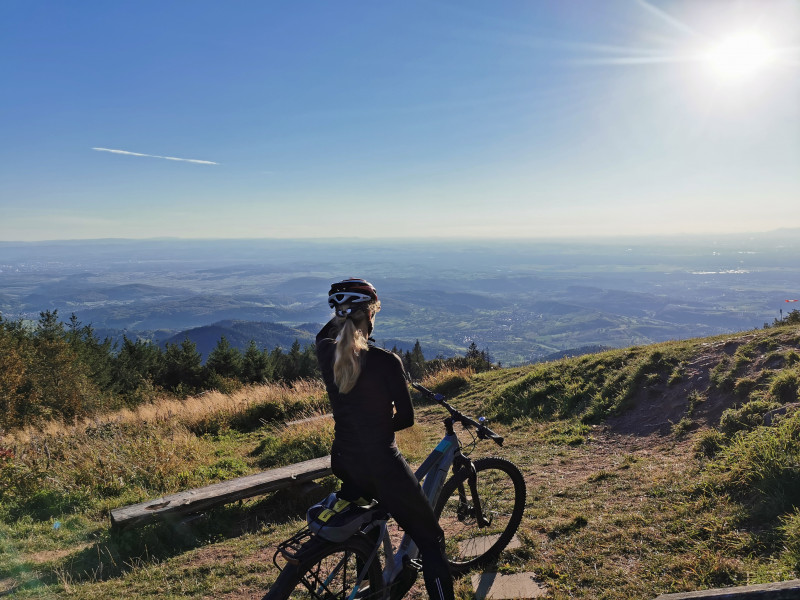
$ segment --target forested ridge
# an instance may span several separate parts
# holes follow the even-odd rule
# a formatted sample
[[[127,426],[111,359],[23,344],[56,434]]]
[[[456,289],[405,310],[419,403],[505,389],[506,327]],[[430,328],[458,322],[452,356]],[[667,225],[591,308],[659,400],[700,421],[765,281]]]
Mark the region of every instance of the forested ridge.
[[[124,338],[119,345],[107,338],[100,340],[91,324],[82,324],[74,313],[67,322],[61,321],[57,310],[41,312],[38,322],[34,324],[0,319],[0,430],[16,429],[47,420],[71,420],[125,407],[131,408],[164,395],[184,397],[208,390],[231,392],[247,384],[285,383],[318,378],[319,374],[313,343],[303,346],[296,339],[290,348],[260,349],[252,339],[243,353],[222,336],[204,361],[194,342],[187,338],[179,343],[167,343],[163,349],[153,342]],[[491,367],[489,355],[472,344],[464,357],[442,358],[426,361],[418,340],[411,351],[399,352],[410,376],[418,380],[424,373],[446,368],[470,367],[479,372]]]

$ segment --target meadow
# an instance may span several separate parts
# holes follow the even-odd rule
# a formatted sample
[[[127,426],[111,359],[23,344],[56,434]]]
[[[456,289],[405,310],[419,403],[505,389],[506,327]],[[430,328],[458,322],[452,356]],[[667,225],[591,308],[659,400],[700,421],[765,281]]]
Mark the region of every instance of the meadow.
[[[472,456],[494,453],[517,462],[528,483],[528,507],[519,534],[522,546],[502,554],[494,568],[502,573],[533,572],[554,599],[642,599],[670,592],[792,579],[800,574],[800,411],[800,328],[789,325],[722,336],[634,347],[528,366],[473,373],[468,369],[441,371],[424,381],[469,414],[486,415],[507,441],[502,450],[478,444]],[[251,385],[228,394],[211,392],[183,399],[165,398],[72,423],[56,422],[4,433],[0,447],[0,593],[16,598],[258,598],[278,573],[271,561],[276,543],[301,526],[305,508],[337,484],[330,476],[312,494],[288,490],[222,507],[186,519],[112,532],[107,512],[119,506],[325,454],[333,437],[330,419],[290,422],[328,411],[324,390],[316,381],[299,381],[292,384]],[[441,435],[442,409],[417,401],[418,424],[399,436],[399,445],[412,464],[420,462]],[[469,577],[457,581],[459,598],[473,597]]]

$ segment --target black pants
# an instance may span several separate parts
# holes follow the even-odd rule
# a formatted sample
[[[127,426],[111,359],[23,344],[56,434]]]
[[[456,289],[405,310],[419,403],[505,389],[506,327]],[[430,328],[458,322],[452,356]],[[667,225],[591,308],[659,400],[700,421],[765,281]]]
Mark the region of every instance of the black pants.
[[[354,500],[361,496],[377,499],[403,529],[412,538],[419,549],[423,560],[423,573],[429,598],[437,600],[450,600],[454,599],[452,579],[444,554],[444,535],[430,505],[413,473],[396,447],[372,448],[346,447],[335,442],[332,451],[332,471],[343,482],[340,495],[346,499]]]

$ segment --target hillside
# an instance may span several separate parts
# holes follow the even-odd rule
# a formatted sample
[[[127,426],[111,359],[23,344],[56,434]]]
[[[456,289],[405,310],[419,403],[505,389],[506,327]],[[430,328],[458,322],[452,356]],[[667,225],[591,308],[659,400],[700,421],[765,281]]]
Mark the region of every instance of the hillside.
[[[516,462],[526,475],[529,502],[519,535],[523,547],[504,553],[497,566],[503,572],[534,572],[555,599],[643,599],[667,592],[790,579],[800,574],[800,411],[800,326],[790,325],[717,337],[629,348],[486,373],[442,372],[426,379],[466,413],[487,415],[508,441],[502,449],[480,445],[474,456],[496,453]],[[252,386],[230,395],[212,393],[182,401],[166,400],[71,426],[52,426],[49,432],[16,432],[0,438],[0,594],[15,590],[13,597],[135,598],[139,597],[256,599],[276,576],[271,560],[275,544],[297,528],[304,509],[315,498],[285,492],[216,510],[202,518],[111,534],[106,514],[110,508],[327,453],[332,434],[330,421],[288,426],[283,422],[326,409],[324,394],[317,383],[294,386]],[[399,436],[400,447],[412,463],[419,464],[441,435],[441,410],[434,406],[418,406],[418,425]],[[457,582],[459,597],[473,597],[468,577]]]

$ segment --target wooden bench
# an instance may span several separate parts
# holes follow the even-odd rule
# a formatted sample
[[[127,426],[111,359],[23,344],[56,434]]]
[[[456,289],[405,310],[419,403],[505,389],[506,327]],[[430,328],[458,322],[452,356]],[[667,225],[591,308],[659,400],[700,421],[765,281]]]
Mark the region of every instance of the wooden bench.
[[[186,491],[144,502],[111,510],[110,517],[112,528],[121,529],[129,526],[142,524],[160,519],[201,512],[209,508],[300,484],[308,483],[331,474],[330,455],[307,461]]]
[[[713,589],[700,591],[659,595],[655,600],[797,600],[800,596],[800,580],[789,581],[730,588]]]

